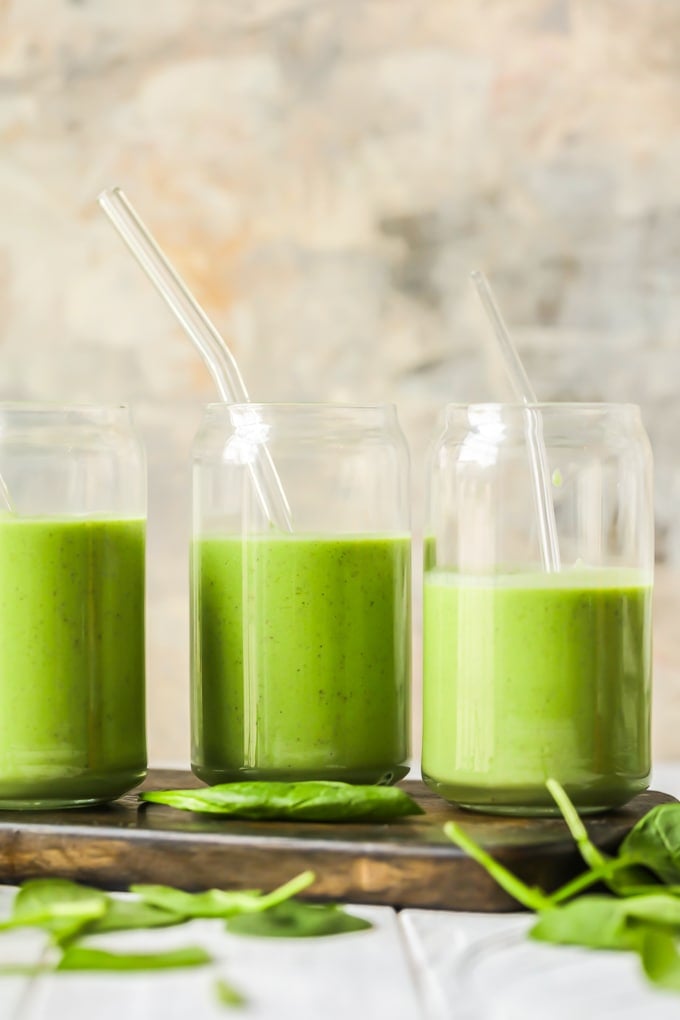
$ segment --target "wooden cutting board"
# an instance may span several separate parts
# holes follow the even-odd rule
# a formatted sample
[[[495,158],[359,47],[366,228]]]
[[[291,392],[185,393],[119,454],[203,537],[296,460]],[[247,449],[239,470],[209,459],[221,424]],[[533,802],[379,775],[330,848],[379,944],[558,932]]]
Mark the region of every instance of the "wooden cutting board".
[[[195,891],[211,887],[270,889],[308,868],[318,876],[308,895],[311,899],[470,911],[508,911],[518,907],[484,872],[445,837],[442,827],[447,820],[458,820],[476,841],[528,882],[551,891],[584,868],[562,819],[516,819],[471,813],[451,807],[417,781],[402,784],[427,813],[387,824],[353,823],[248,822],[190,813],[159,805],[144,805],[133,792],[110,806],[49,812],[0,812],[0,882],[16,884],[32,876],[60,876],[112,889],[123,889],[133,882],[160,883]],[[590,818],[586,824],[593,841],[603,849],[613,851],[636,821],[654,805],[675,799],[663,793],[646,791],[620,810]],[[203,785],[188,772],[152,770],[143,789],[189,788]]]

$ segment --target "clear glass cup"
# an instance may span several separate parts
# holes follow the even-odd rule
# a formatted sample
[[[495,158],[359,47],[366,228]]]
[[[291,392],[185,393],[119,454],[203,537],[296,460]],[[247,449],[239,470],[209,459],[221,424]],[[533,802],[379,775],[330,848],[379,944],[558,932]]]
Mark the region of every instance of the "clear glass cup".
[[[194,533],[191,562],[192,618],[192,770],[210,784],[241,779],[333,779],[361,783],[393,782],[407,774],[410,666],[410,547],[408,451],[393,406],[360,407],[320,404],[208,405],[193,450]],[[276,471],[290,508],[290,532],[268,519],[256,489],[265,471]]]
[[[112,800],[136,785],[146,773],[144,610],[146,475],[144,454],[125,407],[69,406],[6,403],[0,405],[0,471],[10,502],[0,513],[0,808],[29,809],[85,805]]]
[[[651,450],[637,407],[627,404],[538,404],[559,544],[560,570],[548,573],[543,567],[527,437],[527,411],[518,405],[447,406],[440,435],[431,447],[428,466],[429,511],[425,542],[422,771],[425,781],[448,801],[477,810],[522,814],[556,813],[545,783],[549,776],[561,782],[581,812],[597,811],[621,805],[648,786],[650,762],[651,608],[654,557]]]

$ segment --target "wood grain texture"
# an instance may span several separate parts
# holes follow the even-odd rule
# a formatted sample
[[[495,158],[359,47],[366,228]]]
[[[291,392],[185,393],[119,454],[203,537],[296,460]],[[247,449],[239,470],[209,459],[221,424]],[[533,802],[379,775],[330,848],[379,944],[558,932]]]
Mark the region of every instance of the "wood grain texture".
[[[443,835],[443,824],[456,819],[482,845],[524,879],[549,891],[583,869],[563,820],[507,818],[470,813],[451,807],[417,781],[402,784],[422,805],[426,814],[385,824],[353,823],[250,822],[190,813],[155,804],[143,805],[134,792],[105,807],[49,812],[0,812],[0,881],[13,884],[35,876],[61,876],[116,890],[135,882],[163,883],[193,891],[212,887],[269,889],[307,868],[314,870],[317,877],[308,897],[384,905],[472,911],[509,911],[518,905]],[[675,799],[663,793],[647,792],[634,799],[625,808],[588,819],[587,827],[596,845],[612,851],[639,817],[656,804]],[[187,772],[152,770],[142,789],[195,788],[203,785]]]

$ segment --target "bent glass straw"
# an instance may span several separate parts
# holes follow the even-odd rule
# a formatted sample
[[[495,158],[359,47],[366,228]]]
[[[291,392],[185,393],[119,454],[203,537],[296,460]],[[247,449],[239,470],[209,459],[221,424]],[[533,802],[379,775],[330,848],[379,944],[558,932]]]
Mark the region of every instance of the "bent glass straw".
[[[201,355],[217,387],[221,400],[227,403],[250,403],[244,381],[236,361],[223,338],[169,261],[120,188],[102,191],[98,198],[98,202],[172,311]],[[258,446],[255,459],[248,465],[261,508],[269,522],[281,530],[292,531],[291,512],[282,484],[267,446]]]
[[[544,569],[548,572],[560,571],[560,557],[554,508],[551,491],[549,469],[543,434],[542,415],[536,406],[537,400],[536,395],[503,319],[486,277],[479,270],[474,270],[470,275],[496,336],[511,385],[517,397],[525,407],[525,422],[530,461],[533,493],[538,525],[541,554]]]

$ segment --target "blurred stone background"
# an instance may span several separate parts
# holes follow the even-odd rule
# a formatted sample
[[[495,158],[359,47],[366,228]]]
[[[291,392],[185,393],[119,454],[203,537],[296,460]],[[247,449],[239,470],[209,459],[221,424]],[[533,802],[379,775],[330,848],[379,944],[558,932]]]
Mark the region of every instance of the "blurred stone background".
[[[130,403],[147,446],[150,474],[148,653],[150,755],[153,763],[188,763],[188,629],[189,449],[204,403],[214,398],[214,388],[197,355],[95,203],[99,190],[118,184],[124,188],[234,348],[254,400],[395,401],[412,450],[415,526],[420,527],[423,452],[441,405],[450,400],[502,399],[508,394],[467,274],[476,265],[488,272],[541,398],[640,402],[655,452],[658,574],[656,609],[655,756],[680,757],[680,513],[680,23],[679,0],[223,0],[0,0],[0,398]],[[418,665],[413,738],[418,751]]]

